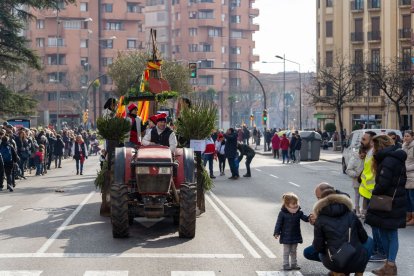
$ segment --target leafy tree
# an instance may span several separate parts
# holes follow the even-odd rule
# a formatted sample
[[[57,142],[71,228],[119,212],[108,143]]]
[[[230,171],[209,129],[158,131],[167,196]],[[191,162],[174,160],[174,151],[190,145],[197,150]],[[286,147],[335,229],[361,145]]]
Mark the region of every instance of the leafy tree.
[[[399,61],[395,59],[390,62],[386,64],[370,64],[367,68],[366,73],[368,81],[372,85],[374,85],[381,89],[384,94],[391,102],[394,106],[397,114],[398,119],[399,127],[402,127],[403,123],[401,113],[401,109],[403,105],[408,106],[408,94],[412,93],[413,86],[412,79],[412,75],[409,69],[403,70],[407,68],[402,67],[403,63],[397,62]],[[414,99],[411,97],[411,104]]]
[[[116,60],[110,65],[108,74],[113,80],[117,88],[117,94],[118,96],[126,94],[129,88],[135,83],[139,83],[142,73],[146,66],[147,61],[149,58],[148,54],[141,52],[131,52],[123,53],[119,52]],[[162,77],[166,79],[170,84],[172,90],[185,94],[191,92],[191,87],[189,83],[189,72],[187,68],[176,62],[165,60],[164,59],[162,67]]]
[[[29,48],[29,42],[25,37],[20,35],[28,21],[35,17],[28,11],[31,9],[46,9],[51,8],[55,9],[62,0],[1,0],[0,5],[0,76],[7,76],[12,72],[16,72],[20,71],[21,67],[26,65],[32,68],[39,69],[41,68],[39,59],[35,52]],[[31,113],[35,106],[35,101],[29,97],[20,95],[11,91],[4,84],[0,84],[0,112],[10,114],[18,114],[27,115]],[[67,4],[76,2],[74,0],[63,0]]]
[[[318,70],[313,85],[308,88],[305,92],[309,95],[313,104],[322,104],[330,106],[335,110],[338,117],[339,128],[342,132],[343,128],[342,110],[345,104],[353,101],[359,95],[358,92],[362,93],[364,84],[365,85],[363,73],[359,72],[350,66],[343,57],[336,56],[332,67],[323,67]],[[356,88],[356,83],[359,83],[359,92]],[[321,93],[323,89],[326,93]]]

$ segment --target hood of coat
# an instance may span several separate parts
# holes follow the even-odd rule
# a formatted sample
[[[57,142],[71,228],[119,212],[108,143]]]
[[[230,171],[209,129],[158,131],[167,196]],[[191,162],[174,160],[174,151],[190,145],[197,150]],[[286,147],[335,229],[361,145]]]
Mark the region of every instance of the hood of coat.
[[[343,194],[331,194],[326,197],[321,199],[316,202],[313,209],[316,216],[322,215],[326,215],[330,217],[337,217],[341,216],[347,212],[352,211],[353,207],[351,199],[347,196]]]
[[[407,154],[396,145],[392,145],[392,146],[387,147],[377,152],[374,156],[375,160],[379,163],[380,163],[388,156],[393,157],[400,160],[400,161],[405,162],[406,158],[407,158]]]

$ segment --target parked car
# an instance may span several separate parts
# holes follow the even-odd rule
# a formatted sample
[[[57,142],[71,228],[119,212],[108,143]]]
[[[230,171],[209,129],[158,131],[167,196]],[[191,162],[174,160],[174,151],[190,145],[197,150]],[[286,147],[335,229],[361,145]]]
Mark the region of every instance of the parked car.
[[[350,159],[355,152],[358,152],[361,144],[361,139],[364,133],[368,131],[372,131],[376,133],[378,135],[383,134],[387,134],[392,131],[396,133],[402,139],[402,135],[401,131],[393,129],[362,129],[360,130],[356,130],[351,133],[345,141],[344,146],[344,148],[342,156],[342,167],[343,173],[345,173],[348,163]]]

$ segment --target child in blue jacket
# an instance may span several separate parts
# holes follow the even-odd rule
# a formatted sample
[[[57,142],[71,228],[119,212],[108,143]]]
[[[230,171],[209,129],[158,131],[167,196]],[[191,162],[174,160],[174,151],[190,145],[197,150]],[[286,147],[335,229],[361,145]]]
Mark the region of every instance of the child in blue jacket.
[[[297,249],[298,243],[302,243],[303,241],[301,233],[300,224],[301,219],[306,222],[309,222],[309,217],[304,215],[299,205],[299,200],[297,196],[293,193],[285,193],[282,198],[283,204],[278,216],[274,231],[274,235],[275,239],[279,239],[280,243],[283,244],[283,270],[301,270],[297,263]],[[289,255],[291,260],[291,263],[289,263]]]

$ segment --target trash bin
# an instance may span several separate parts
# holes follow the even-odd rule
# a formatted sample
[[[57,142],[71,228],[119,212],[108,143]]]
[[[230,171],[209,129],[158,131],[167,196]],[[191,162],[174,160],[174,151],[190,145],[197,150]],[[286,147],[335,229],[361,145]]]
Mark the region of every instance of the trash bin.
[[[320,134],[318,132],[312,131],[300,131],[300,135],[302,140],[301,155],[301,161],[318,161],[320,157],[320,152],[322,139]]]

